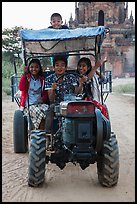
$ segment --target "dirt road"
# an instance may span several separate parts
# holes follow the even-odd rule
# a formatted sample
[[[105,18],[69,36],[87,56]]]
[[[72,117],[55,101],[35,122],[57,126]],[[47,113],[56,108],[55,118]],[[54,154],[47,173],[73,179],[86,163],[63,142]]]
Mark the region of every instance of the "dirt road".
[[[120,172],[118,185],[112,188],[106,188],[101,186],[98,182],[96,164],[91,165],[87,169],[83,170],[78,166],[68,163],[64,169],[60,170],[55,164],[47,164],[46,177],[45,182],[43,186],[39,188],[34,188],[28,187],[27,182],[28,158],[28,154],[15,154],[13,151],[12,131],[14,110],[18,108],[16,104],[11,102],[11,98],[3,95],[2,102],[2,202],[134,202],[135,200],[135,102],[133,97],[113,94],[108,95],[107,104],[109,110],[112,128],[117,136],[119,146],[120,158]]]

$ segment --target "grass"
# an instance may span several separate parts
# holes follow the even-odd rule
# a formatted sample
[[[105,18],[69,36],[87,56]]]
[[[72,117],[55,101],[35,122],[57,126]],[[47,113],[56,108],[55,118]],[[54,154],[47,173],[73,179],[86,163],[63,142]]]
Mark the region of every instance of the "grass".
[[[126,84],[122,85],[118,85],[114,87],[113,88],[113,92],[119,93],[123,93],[130,94],[135,93],[135,84]]]
[[[3,76],[2,81],[2,92],[4,92],[8,95],[11,95],[11,82],[9,78],[4,78]]]

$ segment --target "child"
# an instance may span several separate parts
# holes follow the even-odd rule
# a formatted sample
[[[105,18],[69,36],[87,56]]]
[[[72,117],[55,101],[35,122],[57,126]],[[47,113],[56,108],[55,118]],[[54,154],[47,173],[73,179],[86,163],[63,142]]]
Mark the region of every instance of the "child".
[[[107,61],[105,57],[103,61],[99,60],[96,63],[94,67],[92,67],[91,62],[89,58],[84,57],[80,59],[77,65],[77,72],[82,75],[85,76],[86,76],[85,81],[86,81],[88,77],[88,79],[92,79],[94,84],[94,90],[92,92],[94,93],[92,93],[94,98],[96,98],[99,102],[100,100],[100,98],[98,90],[97,91],[98,87],[98,77],[102,79],[103,81],[105,78],[103,74],[100,75],[100,73],[97,69],[104,63]],[[96,84],[97,86],[95,86]]]
[[[52,21],[50,22],[51,24],[52,25],[47,28],[61,29],[69,29],[68,26],[64,25],[62,25],[63,21],[62,20],[62,16],[58,13],[53,13],[51,16],[50,20]],[[53,57],[50,57],[51,63],[52,65],[53,63]],[[65,53],[67,58],[68,58],[68,53]]]
[[[48,130],[52,130],[54,113],[54,109],[55,103],[57,103],[61,102],[64,98],[64,94],[69,94],[72,87],[73,85],[74,92],[77,93],[81,93],[83,87],[82,80],[78,80],[78,77],[74,76],[73,74],[69,74],[59,79],[57,83],[56,82],[57,78],[66,72],[67,68],[67,59],[65,55],[58,55],[53,58],[53,65],[55,73],[54,73],[50,75],[46,78],[45,87],[45,89],[48,88],[48,92],[50,103],[52,104],[50,107],[49,114],[48,114],[46,122],[47,122],[46,129]],[[50,90],[49,88],[53,87]]]
[[[46,88],[51,88],[52,86],[52,89],[48,90],[49,98],[50,101],[52,102],[56,101],[60,102],[62,97],[62,99],[64,98],[64,94],[68,94],[72,86],[73,85],[75,84],[74,90],[75,88],[75,93],[79,93],[81,92],[83,87],[82,83],[83,83],[81,79],[78,81],[78,78],[72,74],[67,75],[62,78],[57,82],[59,83],[55,83],[58,77],[65,73],[67,69],[67,57],[64,55],[56,55],[53,59],[53,65],[55,73],[52,74],[46,78],[45,87]],[[56,94],[55,92],[56,89]]]
[[[98,60],[95,65],[96,66],[92,67],[91,62],[89,58],[84,57],[80,59],[77,65],[77,72],[80,74],[84,75],[88,75],[89,78],[92,79],[95,73],[96,74],[103,80],[104,79],[104,75],[102,73],[100,76],[100,73],[97,69],[104,63],[108,60],[105,58],[104,57],[103,61]]]
[[[97,108],[99,108],[105,117],[108,118],[108,114],[106,109],[100,102],[100,97],[99,82],[97,76],[101,78],[103,80],[105,79],[104,75],[100,74],[100,73],[97,69],[104,63],[108,60],[105,57],[103,61],[99,60],[97,61],[94,67],[92,67],[91,62],[89,58],[84,57],[80,59],[77,66],[77,72],[82,75],[84,75],[84,81],[86,82],[87,79],[91,79],[93,83],[91,84],[94,86],[90,87],[92,96],[91,97],[90,99],[88,98],[85,99],[88,100],[92,100]],[[83,92],[85,91],[84,89]]]
[[[62,16],[58,13],[53,13],[51,16],[50,20],[52,20],[50,22],[51,24],[52,25],[47,28],[61,29],[68,29],[68,26],[64,25],[62,25],[63,21],[62,20]]]
[[[27,107],[29,108],[31,119],[35,129],[45,129],[45,120],[47,111],[49,106],[48,103],[48,94],[46,90],[45,92],[44,86],[45,80],[43,74],[41,65],[39,59],[32,59],[29,63],[27,73],[25,68],[25,73],[21,76],[18,87],[21,92],[20,105],[20,109]]]

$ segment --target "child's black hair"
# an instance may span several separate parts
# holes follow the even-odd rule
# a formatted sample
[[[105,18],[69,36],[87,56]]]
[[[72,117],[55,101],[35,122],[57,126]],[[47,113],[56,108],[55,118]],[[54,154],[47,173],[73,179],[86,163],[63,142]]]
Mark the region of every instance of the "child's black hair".
[[[67,58],[69,56],[63,55],[55,55],[53,58],[53,67],[55,67],[56,60],[57,61],[61,60],[61,61],[65,62],[65,64],[66,68],[68,63]]]
[[[57,13],[54,13],[52,14],[50,19],[52,20],[53,17],[59,17],[62,21],[62,17],[61,14]]]

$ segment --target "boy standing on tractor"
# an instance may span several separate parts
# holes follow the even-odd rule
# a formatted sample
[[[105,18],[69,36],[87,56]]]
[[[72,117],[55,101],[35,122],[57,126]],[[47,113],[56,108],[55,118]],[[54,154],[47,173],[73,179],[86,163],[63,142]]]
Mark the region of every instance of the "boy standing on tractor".
[[[61,14],[57,13],[53,13],[51,16],[50,20],[51,26],[47,27],[49,28],[58,29],[69,29],[69,27],[65,25],[62,25],[62,23],[63,23]],[[51,62],[53,65],[53,57],[50,57]],[[68,58],[67,52],[66,55]]]
[[[62,16],[58,13],[53,13],[51,16],[50,20],[52,20],[50,22],[51,24],[52,25],[47,28],[61,29],[68,29],[68,26],[64,25],[62,25],[63,21],[62,20]]]

